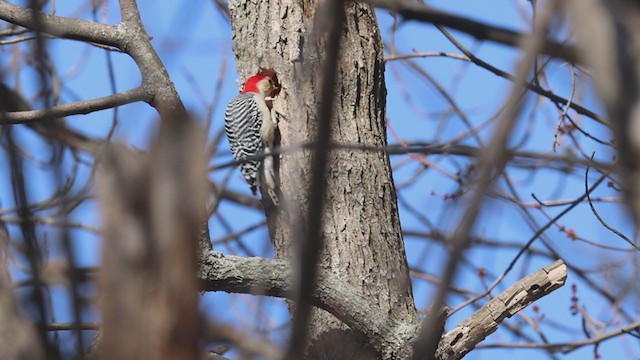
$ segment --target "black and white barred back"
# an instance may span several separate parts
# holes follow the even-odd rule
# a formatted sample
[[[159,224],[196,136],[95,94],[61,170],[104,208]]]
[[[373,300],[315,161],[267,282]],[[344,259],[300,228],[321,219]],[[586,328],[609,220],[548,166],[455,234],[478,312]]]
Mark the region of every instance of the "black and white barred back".
[[[225,115],[225,119],[235,119],[232,121],[225,121],[225,129],[234,159],[238,161],[258,154],[264,151],[264,145],[261,139],[260,132],[262,121],[262,115],[259,107],[252,93],[245,93],[237,96],[233,101],[228,104]],[[256,190],[259,183],[258,179],[261,162],[258,160],[252,160],[239,165],[241,171],[245,179],[251,188],[252,192],[256,195]]]

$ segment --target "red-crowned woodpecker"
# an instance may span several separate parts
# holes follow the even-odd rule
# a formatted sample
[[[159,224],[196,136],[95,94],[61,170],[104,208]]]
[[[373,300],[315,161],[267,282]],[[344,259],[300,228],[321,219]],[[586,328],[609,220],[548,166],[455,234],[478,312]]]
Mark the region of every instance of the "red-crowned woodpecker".
[[[247,79],[241,93],[227,105],[225,116],[225,129],[235,161],[241,161],[248,157],[252,157],[261,154],[268,154],[273,150],[275,133],[277,129],[277,115],[273,107],[273,97],[279,93],[280,87],[276,73],[273,69],[260,68],[257,74]],[[239,166],[244,177],[254,194],[259,186],[263,195],[266,190],[274,205],[278,205],[279,201],[276,192],[276,180],[274,164],[274,158],[268,155],[261,159],[243,161]]]

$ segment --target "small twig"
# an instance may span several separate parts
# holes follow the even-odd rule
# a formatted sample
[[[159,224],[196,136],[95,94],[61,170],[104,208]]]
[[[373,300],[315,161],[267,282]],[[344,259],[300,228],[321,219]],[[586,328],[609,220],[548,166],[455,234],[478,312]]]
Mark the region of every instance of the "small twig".
[[[229,241],[230,240],[235,239],[250,232],[251,232],[266,226],[266,220],[265,220],[258,223],[248,227],[242,230],[229,234],[226,235],[218,239],[212,239],[211,242],[214,245],[220,243],[225,243]]]
[[[601,343],[605,341],[631,332],[640,330],[640,321],[625,326],[610,332],[584,340],[564,343],[552,343],[548,344],[530,343],[497,343],[477,346],[476,349],[483,349],[498,348],[502,349],[509,348],[514,349],[518,348],[525,349],[547,349],[554,352],[570,353],[571,352],[582,347]]]
[[[593,213],[601,224],[606,228],[616,235],[621,238],[636,249],[640,251],[640,246],[634,242],[629,238],[616,229],[612,227],[607,223],[603,220],[597,211],[592,201],[588,191],[587,190],[586,194],[589,205]],[[588,189],[588,183],[589,167],[587,167],[585,173],[585,189],[589,190]],[[593,153],[590,159],[593,159],[595,153]]]
[[[500,283],[513,268],[518,259],[524,254],[533,243],[537,239],[558,220],[586,199],[588,193],[594,190],[598,186],[607,178],[608,174],[605,174],[600,178],[589,188],[587,192],[578,198],[569,206],[562,211],[538,230],[518,252],[507,267],[507,268],[492,284],[486,291],[474,298],[464,302],[452,310],[449,314],[453,314],[463,308],[472,303],[473,303],[486,296]]]
[[[454,53],[442,52],[414,52],[416,53],[404,54],[397,54],[393,55],[385,56],[384,61],[386,63],[393,61],[408,59],[418,58],[435,57],[444,57],[456,59],[465,61],[469,62],[471,61],[467,56]]]
[[[555,153],[558,143],[558,136],[560,132],[561,126],[564,120],[573,101],[575,93],[575,77],[576,77],[574,68],[570,63],[569,65],[571,76],[571,89],[570,96],[566,104],[563,108],[557,124],[555,130],[554,135],[553,150]]]

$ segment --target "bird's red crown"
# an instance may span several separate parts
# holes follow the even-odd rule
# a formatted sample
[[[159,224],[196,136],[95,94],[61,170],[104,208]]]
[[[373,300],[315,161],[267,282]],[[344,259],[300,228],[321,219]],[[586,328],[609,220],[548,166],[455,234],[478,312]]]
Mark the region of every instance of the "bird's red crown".
[[[276,72],[271,68],[260,68],[257,74],[247,79],[244,85],[242,93],[261,93],[261,89],[259,85],[263,80],[267,79],[269,83],[267,91],[267,95],[273,97],[277,95],[280,91],[280,86]]]

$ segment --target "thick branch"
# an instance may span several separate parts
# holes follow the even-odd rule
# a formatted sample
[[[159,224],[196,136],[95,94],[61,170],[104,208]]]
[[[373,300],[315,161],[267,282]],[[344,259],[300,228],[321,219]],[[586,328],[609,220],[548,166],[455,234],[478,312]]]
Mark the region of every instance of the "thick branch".
[[[417,330],[416,325],[389,318],[388,314],[371,304],[369,300],[345,282],[335,278],[335,276],[319,268],[317,285],[311,299],[312,304],[329,312],[352,328],[360,331],[371,341],[375,348],[388,358],[394,354],[401,354],[404,347],[412,342]],[[247,293],[295,299],[296,293],[294,287],[295,272],[286,261],[271,259],[230,256],[225,257],[214,250],[203,256],[199,275],[203,283],[203,289],[211,291],[224,291],[232,293]]]
[[[115,47],[120,49],[122,29],[117,26],[113,26],[85,20],[50,15],[30,9],[12,4],[6,1],[0,1],[0,19],[26,28],[35,31],[41,31],[56,37],[64,38],[88,42],[92,42]]]
[[[437,353],[438,359],[459,359],[475,348],[475,346],[489,335],[497,330],[498,325],[506,318],[512,316],[532,303],[556,290],[564,284],[567,276],[567,268],[562,260],[558,260],[552,264],[522,279],[483,306],[475,313],[455,328],[444,335],[440,341]]]
[[[147,33],[140,17],[138,7],[136,1],[132,0],[120,0],[120,6],[122,14],[122,23],[127,31],[127,38],[123,51],[130,55],[139,67],[142,78],[142,85],[146,91],[152,94],[149,104],[155,108],[160,114],[163,120],[177,121],[188,116],[186,109],[180,98],[170,77],[165,67],[151,43],[151,38]]]
[[[619,162],[619,171],[626,194],[625,198],[631,209],[636,224],[640,224],[640,189],[638,185],[640,178],[640,164],[638,160],[640,153],[639,121],[640,107],[640,9],[634,1],[599,1],[593,0],[573,1],[562,2],[573,24],[581,57],[591,67],[595,85],[601,100],[608,112],[616,142]]]
[[[84,106],[90,108],[86,113],[111,107],[134,101],[143,100],[147,102],[155,108],[166,118],[186,117],[186,111],[164,66],[157,55],[145,30],[138,13],[137,4],[132,0],[120,0],[123,21],[116,26],[107,25],[88,21],[49,15],[0,0],[0,19],[22,26],[34,31],[41,31],[47,34],[58,37],[102,44],[115,47],[131,56],[139,67],[142,77],[142,90],[138,89],[130,90],[136,94],[128,101],[124,101],[124,97],[132,96],[127,92],[97,99],[64,105],[49,110],[36,110],[30,113],[5,115],[4,119],[12,119],[12,123],[17,123],[71,115],[84,112],[78,108]]]
[[[404,319],[392,319],[347,283],[336,278],[335,274],[319,269],[317,287],[312,294],[311,303],[331,313],[350,327],[363,333],[384,358],[401,358],[417,336],[418,327]],[[549,294],[563,285],[567,275],[566,265],[559,259],[552,264],[522,279],[482,307],[473,315],[442,337],[438,349],[438,359],[458,359],[470,351],[481,341],[496,330],[500,323],[540,298]],[[294,299],[296,294],[292,285],[295,274],[291,267],[286,261],[280,260],[231,256],[226,257],[216,251],[212,251],[202,257],[199,274],[204,290],[264,295]]]

